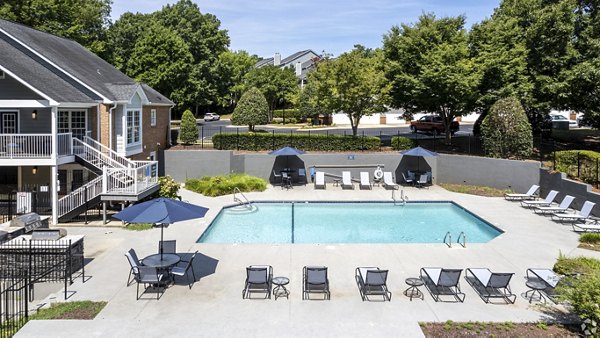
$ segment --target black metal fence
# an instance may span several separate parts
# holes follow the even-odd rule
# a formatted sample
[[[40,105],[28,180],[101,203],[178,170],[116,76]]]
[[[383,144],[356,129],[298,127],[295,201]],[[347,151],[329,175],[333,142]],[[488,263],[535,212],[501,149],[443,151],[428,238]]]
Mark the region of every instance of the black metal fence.
[[[27,322],[29,315],[29,303],[34,297],[34,287],[36,283],[47,282],[63,282],[65,300],[69,297],[68,285],[73,283],[74,274],[79,271],[83,281],[85,280],[83,245],[83,239],[74,242],[67,240],[50,241],[46,240],[36,241],[23,241],[11,240],[0,245],[0,337],[10,337]]]
[[[567,156],[563,157],[557,156],[555,152],[552,152],[552,164],[553,170],[557,170],[566,173],[569,178],[576,178],[581,181],[592,185],[600,189],[600,158],[591,158],[583,155],[579,152],[572,154],[574,156]]]

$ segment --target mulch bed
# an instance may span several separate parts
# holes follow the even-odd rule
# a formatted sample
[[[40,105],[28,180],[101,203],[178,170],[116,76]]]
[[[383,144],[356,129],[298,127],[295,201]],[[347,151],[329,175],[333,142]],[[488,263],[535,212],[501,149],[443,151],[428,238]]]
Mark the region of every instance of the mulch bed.
[[[596,251],[600,251],[600,244],[582,243],[580,243],[578,247],[581,248]]]
[[[501,323],[486,323],[476,322],[456,323],[451,321],[444,323],[421,323],[420,325],[423,332],[426,337],[442,337],[455,338],[464,337],[541,337],[580,337],[579,327],[575,326],[568,327],[559,325],[552,325],[540,323],[513,323],[509,322]]]

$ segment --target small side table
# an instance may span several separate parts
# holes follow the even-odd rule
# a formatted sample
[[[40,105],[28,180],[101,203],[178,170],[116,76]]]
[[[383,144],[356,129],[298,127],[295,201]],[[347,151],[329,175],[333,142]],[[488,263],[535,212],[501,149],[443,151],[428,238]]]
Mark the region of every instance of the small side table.
[[[526,286],[531,290],[526,291],[525,296],[526,300],[528,297],[528,293],[532,293],[529,297],[529,303],[531,303],[536,293],[539,295],[539,301],[543,300],[546,304],[546,300],[541,291],[546,289],[547,285],[544,282],[535,280],[529,280],[526,282]]]
[[[334,183],[333,186],[339,186],[341,181],[341,179],[335,178],[333,179]]]
[[[411,302],[413,297],[417,297],[421,299],[425,299],[423,294],[419,289],[418,287],[425,285],[424,284],[423,280],[421,278],[417,277],[406,278],[405,283],[410,286],[403,292],[406,296],[410,297]]]
[[[272,283],[277,286],[273,289],[273,294],[275,297],[276,301],[278,297],[285,296],[287,300],[290,292],[286,289],[285,285],[289,284],[289,278],[285,277],[275,277],[272,279]]]

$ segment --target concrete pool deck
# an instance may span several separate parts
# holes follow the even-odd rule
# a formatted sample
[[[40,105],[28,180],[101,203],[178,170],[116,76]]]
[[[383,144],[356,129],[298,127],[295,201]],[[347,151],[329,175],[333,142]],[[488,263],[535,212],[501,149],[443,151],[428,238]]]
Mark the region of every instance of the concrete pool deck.
[[[68,227],[69,234],[85,234],[85,254],[90,260],[85,273],[91,277],[85,284],[79,279],[68,289],[76,292],[69,300],[100,300],[109,302],[96,319],[89,321],[31,321],[18,333],[17,337],[63,337],[68,336],[121,337],[178,335],[183,336],[356,336],[366,337],[384,335],[417,337],[422,335],[418,321],[498,321],[529,322],[554,319],[554,310],[560,311],[562,306],[543,307],[529,303],[521,296],[527,290],[524,277],[526,269],[532,267],[552,267],[558,255],[600,257],[600,252],[578,249],[578,235],[567,225],[561,225],[501,198],[487,198],[449,192],[437,186],[428,189],[402,188],[411,200],[452,200],[506,232],[486,244],[453,245],[452,249],[443,244],[197,244],[196,240],[224,205],[233,204],[232,195],[211,199],[185,190],[181,192],[184,200],[211,208],[204,219],[178,223],[164,229],[165,239],[177,239],[177,252],[193,252],[198,249],[203,255],[198,275],[203,276],[190,289],[185,285],[170,286],[159,301],[149,295],[143,300],[135,301],[136,285],[125,286],[129,267],[123,253],[134,247],[140,258],[156,252],[160,229],[137,232],[115,227]],[[517,297],[516,304],[486,304],[461,276],[461,289],[467,295],[464,303],[436,303],[423,287],[424,300],[407,298],[401,293],[407,288],[404,279],[419,275],[420,267],[440,267],[453,268],[486,267],[498,272],[515,272],[510,284]],[[244,194],[251,200],[374,200],[391,201],[391,191],[376,186],[371,190],[343,190],[328,183],[326,190],[315,190],[311,184],[287,190],[272,186],[265,192]],[[290,298],[243,300],[241,296],[245,277],[245,266],[254,265],[273,265],[274,275],[290,277]],[[391,302],[362,302],[354,278],[354,269],[359,266],[377,266],[389,270],[388,287],[393,294]],[[302,300],[302,268],[306,265],[328,265],[331,290],[331,301]],[[61,293],[49,295],[42,303],[61,301]],[[218,261],[214,273],[208,267]]]

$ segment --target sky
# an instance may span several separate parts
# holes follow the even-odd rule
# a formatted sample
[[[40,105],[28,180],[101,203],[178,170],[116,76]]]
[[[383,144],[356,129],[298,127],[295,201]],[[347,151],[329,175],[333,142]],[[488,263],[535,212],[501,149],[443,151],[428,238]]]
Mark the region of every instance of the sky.
[[[284,57],[299,51],[310,49],[319,54],[325,52],[335,56],[352,49],[356,43],[370,48],[382,47],[382,37],[395,25],[415,23],[423,12],[433,12],[439,17],[465,15],[467,28],[473,24],[491,16],[495,7],[499,6],[499,0],[319,0],[297,0],[293,1],[277,0],[194,0],[198,5],[202,13],[211,13],[221,21],[221,28],[228,31],[231,50],[243,50],[261,57],[272,57],[277,51]],[[122,13],[129,12],[150,13],[161,9],[165,5],[177,2],[172,0],[113,0],[111,17],[114,22]]]

